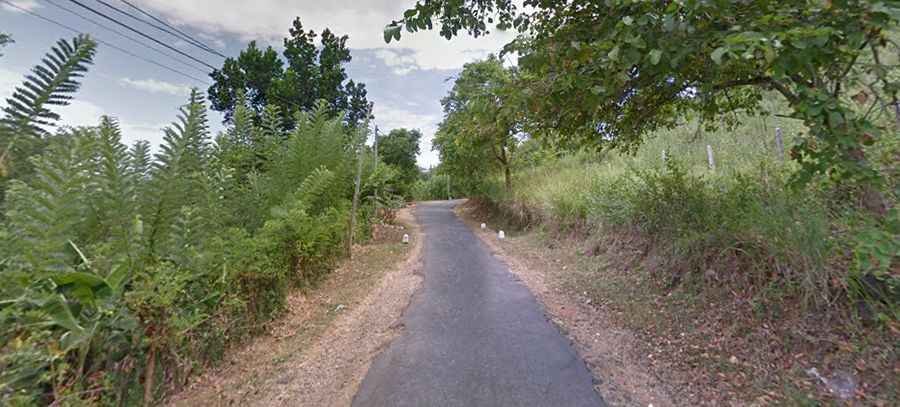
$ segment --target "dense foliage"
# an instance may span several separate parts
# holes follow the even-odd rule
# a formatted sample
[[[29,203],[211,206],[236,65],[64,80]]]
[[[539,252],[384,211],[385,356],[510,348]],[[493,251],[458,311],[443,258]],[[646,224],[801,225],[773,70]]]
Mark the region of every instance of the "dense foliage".
[[[420,151],[419,145],[423,134],[417,129],[408,129],[400,128],[391,130],[388,134],[378,138],[378,152],[381,159],[384,163],[394,166],[399,171],[400,189],[397,193],[407,198],[411,198],[411,187],[420,177],[420,170],[417,164],[417,156]]]
[[[610,145],[632,148],[654,129],[675,127],[688,114],[701,118],[703,126],[714,127],[721,123],[734,124],[735,111],[760,112],[764,93],[775,92],[787,102],[786,113],[803,122],[808,129],[791,154],[803,166],[794,179],[805,182],[820,174],[844,182],[862,182],[865,201],[874,212],[884,213],[885,199],[869,192],[884,180],[865,155],[868,146],[896,136],[896,130],[884,126],[882,118],[900,117],[897,27],[900,11],[896,2],[872,0],[814,1],[735,1],[527,0],[521,10],[508,0],[422,0],[385,29],[385,40],[399,39],[402,27],[411,32],[432,28],[436,19],[444,36],[450,38],[463,29],[476,36],[486,34],[495,18],[499,30],[514,28],[521,34],[505,50],[517,52],[524,79],[518,85],[527,97],[531,133],[594,148]]]
[[[444,117],[433,143],[442,160],[435,173],[449,175],[463,194],[483,198],[520,225],[587,235],[613,235],[625,229],[657,247],[669,286],[727,269],[712,285],[726,280],[753,296],[773,291],[803,298],[804,303],[843,313],[861,309],[864,319],[895,323],[900,313],[900,237],[897,202],[900,66],[897,24],[900,11],[894,3],[871,1],[816,2],[726,1],[527,1],[525,12],[504,0],[423,0],[385,31],[387,40],[399,39],[401,26],[414,33],[439,20],[441,32],[449,39],[462,29],[479,36],[496,17],[499,28],[517,28],[520,36],[505,49],[519,53],[518,66],[506,67],[495,57],[467,64],[444,101]],[[773,146],[771,120],[778,120],[793,160],[786,162]],[[707,145],[719,166],[707,167]],[[421,183],[416,190],[429,197],[432,185]],[[764,131],[745,131],[750,122]]]
[[[123,405],[153,402],[168,389],[180,387],[193,374],[221,357],[226,347],[259,331],[282,310],[287,292],[293,287],[308,287],[326,274],[345,253],[357,160],[373,161],[373,155],[364,148],[368,124],[352,128],[326,99],[307,110],[292,109],[293,129],[286,131],[280,105],[255,106],[238,91],[228,129],[214,139],[208,130],[205,101],[196,89],[164,134],[164,143],[153,157],[146,141],[127,148],[115,118],[101,117],[97,126],[48,132],[58,117],[43,106],[68,102],[93,53],[93,42],[81,36],[72,43],[61,42],[10,100],[2,127],[8,144],[41,146],[30,150],[10,149],[16,170],[5,173],[6,197],[0,229],[0,358],[0,405],[97,403]],[[364,198],[395,183],[395,173],[374,172],[367,166],[363,174]],[[368,205],[359,212],[356,235],[363,236],[372,218]]]
[[[238,103],[238,94],[246,94],[247,102],[258,117],[266,106],[276,106],[282,114],[281,120],[287,130],[295,126],[294,113],[311,109],[321,100],[325,100],[331,115],[344,114],[344,121],[351,126],[357,126],[367,120],[371,107],[366,97],[367,92],[364,84],[349,80],[343,65],[351,61],[350,51],[347,47],[348,36],[338,36],[326,29],[320,34],[320,47],[315,42],[317,35],[313,30],[305,31],[298,16],[294,21],[287,38],[283,40],[284,50],[281,59],[271,45],[264,50],[258,48],[254,40],[237,58],[227,58],[221,68],[210,75],[214,82],[207,92],[213,109],[224,112],[226,120],[231,119]]]
[[[473,178],[471,172],[475,168],[499,168],[503,173],[507,191],[512,187],[511,168],[520,133],[523,128],[525,114],[522,94],[513,85],[518,70],[504,68],[502,62],[493,55],[485,60],[466,64],[448,95],[441,100],[445,117],[432,144],[440,151],[442,162],[447,163],[447,168],[462,179]]]

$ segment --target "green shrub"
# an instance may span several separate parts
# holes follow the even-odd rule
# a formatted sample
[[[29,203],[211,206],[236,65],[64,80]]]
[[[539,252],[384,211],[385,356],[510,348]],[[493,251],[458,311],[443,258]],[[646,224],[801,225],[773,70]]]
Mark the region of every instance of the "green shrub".
[[[795,168],[793,163],[779,161],[771,141],[760,140],[759,134],[771,134],[772,126],[782,126],[788,148],[798,125],[779,118],[745,118],[744,124],[731,133],[695,133],[695,123],[659,132],[634,152],[593,156],[572,152],[553,159],[543,152],[536,164],[518,169],[512,195],[488,188],[481,196],[521,226],[546,226],[552,231],[584,230],[590,233],[637,232],[659,256],[661,272],[673,281],[736,284],[757,293],[776,292],[797,296],[812,306],[831,306],[857,297],[883,318],[896,318],[898,301],[896,267],[898,257],[898,232],[896,208],[880,219],[858,205],[860,192],[820,181],[799,189],[788,181]],[[896,143],[882,143],[881,150],[868,152],[873,157],[882,157],[875,164],[890,169],[892,157],[896,157]],[[886,171],[886,200],[896,202],[891,171]],[[706,145],[713,147],[718,169],[707,168]],[[488,184],[501,185],[499,174]]]
[[[245,119],[220,137],[216,146],[210,144],[202,98],[194,91],[174,125],[167,129],[161,152],[151,161],[146,144],[137,144],[130,152],[121,142],[120,130],[113,119],[103,118],[98,127],[73,129],[48,140],[48,149],[31,159],[33,176],[8,181],[4,222],[0,224],[0,273],[6,282],[0,289],[0,404],[96,403],[101,404],[137,404],[147,393],[151,399],[221,356],[226,347],[261,330],[265,323],[280,314],[291,286],[310,287],[331,270],[345,251],[356,149],[365,134],[350,134],[339,118],[330,118],[323,109],[298,116],[298,127],[283,139]],[[377,174],[378,190],[392,189],[397,171]],[[372,216],[363,209],[359,229],[365,231]],[[258,143],[238,142],[262,133],[269,134]]]

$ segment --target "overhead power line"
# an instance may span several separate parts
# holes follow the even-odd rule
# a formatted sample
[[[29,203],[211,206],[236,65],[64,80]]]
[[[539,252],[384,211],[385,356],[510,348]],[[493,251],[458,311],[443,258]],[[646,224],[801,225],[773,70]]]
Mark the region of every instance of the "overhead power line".
[[[180,35],[180,37],[196,46],[216,55],[226,59],[229,58],[215,49],[177,28],[139,7],[127,0],[119,0],[135,10],[179,34],[177,35],[168,30],[154,26],[158,29],[162,30],[176,37]]]
[[[203,65],[211,69],[215,70],[216,68],[201,60],[196,58],[161,41],[134,28],[111,17],[77,0],[70,0],[71,2],[96,14],[141,36],[177,53]]]
[[[199,44],[191,38],[186,38],[166,28],[153,23],[111,4],[103,0],[95,0],[99,3],[113,10],[134,20],[142,23],[173,36],[203,50],[209,53],[211,49],[205,45]]]
[[[102,28],[105,30],[143,46],[153,51],[185,66],[203,73],[209,73],[204,69],[183,61],[176,56],[165,52],[153,46],[133,37],[109,27],[98,21],[89,17],[83,15],[52,0],[48,0],[48,3],[54,6]]]
[[[206,85],[210,85],[210,83],[204,80],[170,67],[117,46],[114,44],[95,38],[94,40],[104,45],[117,50],[123,53],[151,64],[188,78],[202,83]],[[20,11],[47,22],[78,34],[84,33],[83,31],[64,24],[22,7],[8,0],[0,0],[3,3]]]

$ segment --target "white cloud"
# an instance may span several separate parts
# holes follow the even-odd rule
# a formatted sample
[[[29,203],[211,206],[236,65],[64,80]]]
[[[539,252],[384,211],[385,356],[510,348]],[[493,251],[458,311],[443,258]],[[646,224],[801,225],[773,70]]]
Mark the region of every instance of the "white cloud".
[[[75,98],[68,106],[54,106],[53,110],[61,115],[58,124],[72,127],[85,126],[96,126],[99,122],[101,116],[111,114],[95,103],[83,99]],[[167,124],[150,124],[136,123],[125,120],[120,120],[120,127],[122,131],[123,141],[126,145],[131,145],[138,140],[147,140],[155,150],[163,138],[162,129]],[[0,97],[3,101],[1,105],[6,106],[5,100],[11,96],[16,86],[20,85],[23,79],[22,74],[6,69],[0,68]]]
[[[6,0],[16,6],[16,7],[11,6],[7,3],[2,4],[2,9],[18,13],[23,13],[19,8],[24,9],[30,11],[42,7],[36,0]]]
[[[387,66],[391,68],[394,73],[401,76],[405,75],[415,69],[420,69],[420,67],[415,59],[410,52],[402,53],[400,51],[383,48],[375,50],[374,54],[377,58],[381,59]]]
[[[190,94],[191,87],[188,85],[180,84],[176,84],[164,81],[153,79],[131,79],[126,77],[120,79],[119,83],[124,86],[143,91],[153,93],[163,93],[178,96],[185,96]]]
[[[219,37],[203,33],[199,33],[198,35],[201,41],[204,45],[208,45],[212,47],[223,51],[226,47],[226,42]]]
[[[346,34],[350,37],[349,46],[354,49],[377,49],[404,50],[415,62],[415,66],[424,69],[453,69],[461,67],[464,63],[483,56],[490,52],[498,52],[501,47],[513,38],[512,34],[497,31],[481,38],[472,38],[464,34],[449,41],[441,37],[436,30],[426,31],[413,34],[404,32],[400,41],[385,45],[383,38],[383,29],[386,24],[401,17],[404,10],[415,4],[415,0],[374,0],[363,2],[356,0],[308,1],[286,0],[202,0],[182,1],[160,0],[142,0],[143,5],[179,24],[190,26],[199,30],[206,36],[215,38],[222,34],[233,34],[245,40],[256,39],[275,44],[280,43],[295,17],[300,16],[305,28],[319,32],[327,27],[337,34]],[[410,69],[408,64],[396,70],[402,72]]]
[[[395,107],[376,104],[374,108],[375,121],[378,125],[380,130],[386,133],[393,129],[399,128],[418,129],[422,132],[423,136],[422,142],[420,145],[420,154],[417,161],[420,166],[427,168],[438,164],[439,160],[437,154],[431,150],[431,142],[441,119],[440,115],[421,114]]]

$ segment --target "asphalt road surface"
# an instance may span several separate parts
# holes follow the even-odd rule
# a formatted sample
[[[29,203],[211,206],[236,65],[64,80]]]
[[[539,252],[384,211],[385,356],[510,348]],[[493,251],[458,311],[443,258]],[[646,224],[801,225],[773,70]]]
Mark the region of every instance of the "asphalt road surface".
[[[381,406],[389,407],[412,406],[531,406],[554,407],[577,406],[604,406],[602,399],[593,389],[591,375],[570,344],[546,318],[541,308],[525,285],[516,281],[505,265],[493,256],[487,246],[456,217],[452,209],[459,201],[419,203],[416,216],[424,232],[424,282],[402,319],[406,329],[373,362],[352,404],[358,407]]]

